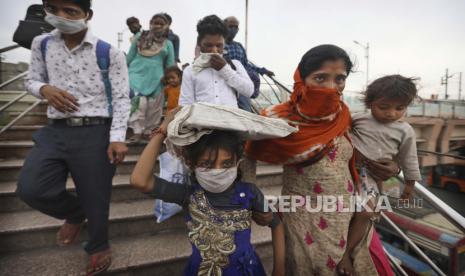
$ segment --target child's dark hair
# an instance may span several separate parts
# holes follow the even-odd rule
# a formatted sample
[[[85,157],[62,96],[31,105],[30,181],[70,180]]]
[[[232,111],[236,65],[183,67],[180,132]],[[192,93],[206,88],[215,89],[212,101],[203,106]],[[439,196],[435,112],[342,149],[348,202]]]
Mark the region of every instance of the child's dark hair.
[[[164,20],[167,23],[165,24],[169,24],[169,20],[168,19],[165,15],[164,13],[158,13],[154,15],[153,15],[150,21],[151,22],[155,20],[156,18],[160,18]]]
[[[379,78],[374,81],[368,85],[367,89],[364,93],[364,104],[368,107],[375,101],[382,98],[389,99],[394,99],[402,101],[408,106],[417,96],[417,88],[415,83],[419,78],[413,78],[405,77],[397,74],[395,75],[390,75]]]
[[[186,146],[183,151],[183,156],[186,162],[193,168],[198,162],[200,157],[204,154],[206,150],[210,150],[210,160],[214,163],[217,158],[219,149],[225,150],[229,152],[238,160],[242,157],[243,151],[244,142],[240,138],[236,132],[215,130],[211,133],[203,136],[196,142],[193,144]]]
[[[197,31],[198,35],[197,40],[197,44],[200,44],[200,41],[207,35],[220,35],[226,38],[227,34],[227,30],[226,25],[225,25],[223,20],[221,20],[218,16],[214,15],[209,15],[200,20],[197,25]]]
[[[321,68],[322,64],[327,61],[343,60],[345,64],[347,75],[352,71],[353,64],[348,55],[343,49],[337,46],[329,44],[323,44],[315,47],[306,52],[303,56],[298,66],[298,69],[301,75],[302,80],[303,79],[313,72]]]
[[[164,72],[164,75],[162,79],[163,84],[166,85],[166,77],[168,74],[173,72],[177,74],[179,78],[180,81],[182,81],[182,73],[181,69],[179,69],[177,65],[174,65],[167,67]]]
[[[170,24],[171,26],[172,21],[172,17],[167,13],[163,13],[163,15],[167,18],[169,26]]]
[[[86,13],[90,11],[91,7],[91,0],[65,0],[65,2],[70,2],[77,5]],[[49,1],[46,0],[41,1],[45,4]]]
[[[133,16],[128,18],[127,17],[126,24],[129,25],[133,23],[139,23],[139,19]]]

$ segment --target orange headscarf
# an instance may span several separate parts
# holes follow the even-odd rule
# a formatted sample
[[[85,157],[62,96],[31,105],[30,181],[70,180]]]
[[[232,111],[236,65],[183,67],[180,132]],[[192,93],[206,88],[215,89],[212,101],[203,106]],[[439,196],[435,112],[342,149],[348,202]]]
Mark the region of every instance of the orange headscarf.
[[[290,125],[300,128],[298,132],[293,133],[286,137],[282,138],[254,141],[248,142],[246,146],[246,154],[253,159],[275,164],[294,165],[309,165],[318,161],[334,147],[335,140],[345,135],[350,127],[351,121],[350,113],[348,108],[340,98],[340,94],[337,90],[333,89],[306,86],[301,77],[298,68],[294,75],[294,90],[289,101],[278,105],[272,106],[262,111],[262,115],[268,117],[285,119]],[[354,171],[351,164],[351,169],[355,178]]]

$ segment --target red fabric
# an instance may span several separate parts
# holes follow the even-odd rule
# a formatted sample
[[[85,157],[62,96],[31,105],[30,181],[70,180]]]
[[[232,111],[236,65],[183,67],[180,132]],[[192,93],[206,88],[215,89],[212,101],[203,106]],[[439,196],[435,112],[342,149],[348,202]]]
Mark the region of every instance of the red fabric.
[[[277,164],[297,164],[314,158],[323,156],[331,150],[334,144],[334,139],[343,136],[350,129],[351,117],[348,108],[340,99],[340,95],[337,90],[319,87],[310,87],[305,85],[301,78],[298,70],[296,70],[294,76],[294,90],[289,101],[284,103],[269,107],[262,112],[262,116],[285,119],[290,125],[298,126],[299,131],[291,134],[283,138],[271,139],[256,141],[249,141],[246,146],[246,152],[248,156],[256,160]]]
[[[370,254],[379,275],[380,276],[394,276],[394,273],[391,267],[387,256],[384,251],[381,241],[376,231],[377,230],[373,230],[373,233],[371,242],[369,248]]]

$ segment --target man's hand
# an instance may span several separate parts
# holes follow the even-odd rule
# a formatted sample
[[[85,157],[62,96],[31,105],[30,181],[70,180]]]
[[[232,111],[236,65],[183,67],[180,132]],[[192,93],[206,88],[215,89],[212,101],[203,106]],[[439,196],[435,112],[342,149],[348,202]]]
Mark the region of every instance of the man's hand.
[[[366,164],[368,169],[373,176],[374,176],[375,180],[380,180],[384,181],[388,179],[393,176],[397,175],[399,171],[399,167],[397,163],[392,160],[388,159],[380,159],[376,161],[367,161]]]
[[[274,77],[275,76],[274,72],[267,70],[266,69],[265,75],[267,75],[269,77]]]
[[[400,198],[405,200],[410,199],[413,193],[414,189],[414,185],[405,185],[404,189],[400,197]]]
[[[47,100],[49,104],[62,113],[78,111],[79,104],[77,98],[76,98],[67,92],[50,85],[44,85],[40,90],[41,95]]]
[[[124,159],[126,152],[127,154],[128,149],[125,143],[123,142],[111,142],[108,148],[107,152],[110,163],[115,164],[115,165],[121,163]]]
[[[225,59],[222,56],[218,55],[214,54],[216,55],[212,55],[210,59],[210,66],[214,69],[218,71],[222,69],[226,64],[227,63]]]

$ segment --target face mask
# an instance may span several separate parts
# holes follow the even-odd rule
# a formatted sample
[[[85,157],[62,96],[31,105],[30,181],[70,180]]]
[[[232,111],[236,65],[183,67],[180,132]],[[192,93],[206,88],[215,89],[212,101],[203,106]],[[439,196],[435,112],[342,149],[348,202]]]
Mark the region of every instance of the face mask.
[[[229,28],[228,31],[228,37],[232,39],[234,39],[234,38],[237,34],[238,33],[238,29],[236,28]]]
[[[46,14],[45,20],[50,24],[56,28],[62,33],[67,34],[74,34],[79,32],[87,28],[87,23],[86,25],[85,19],[73,20],[72,20],[57,16],[47,12]]]
[[[214,193],[220,193],[224,191],[233,183],[237,176],[237,172],[238,168],[237,167],[233,167],[226,169],[215,169],[195,168],[195,174],[196,178],[202,188],[209,192]]]

